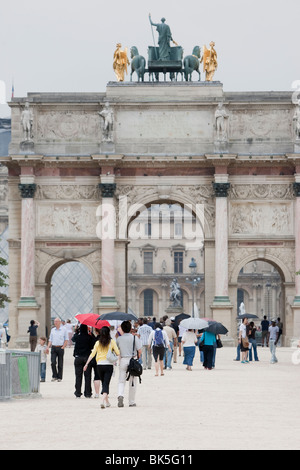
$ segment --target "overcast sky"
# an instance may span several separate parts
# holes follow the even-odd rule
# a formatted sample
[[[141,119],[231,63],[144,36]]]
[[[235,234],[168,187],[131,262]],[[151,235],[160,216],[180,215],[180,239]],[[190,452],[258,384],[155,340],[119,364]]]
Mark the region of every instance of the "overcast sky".
[[[147,58],[147,47],[154,44],[148,16],[150,11],[154,22],[159,22],[163,15],[171,29],[174,40],[183,47],[185,56],[191,54],[195,45],[203,46],[213,40],[218,54],[219,66],[214,79],[222,82],[226,91],[242,91],[291,90],[292,81],[300,80],[299,36],[300,0],[183,0],[152,0],[148,2],[142,0],[0,0],[0,80],[6,84],[6,100],[10,101],[12,84],[14,80],[15,97],[24,97],[29,92],[105,92],[107,82],[115,80],[112,63],[116,43],[120,41],[123,47],[137,46],[140,54]],[[8,104],[0,104],[0,117],[10,116]],[[154,39],[157,44],[158,35],[154,27]],[[202,72],[202,81],[205,76]]]

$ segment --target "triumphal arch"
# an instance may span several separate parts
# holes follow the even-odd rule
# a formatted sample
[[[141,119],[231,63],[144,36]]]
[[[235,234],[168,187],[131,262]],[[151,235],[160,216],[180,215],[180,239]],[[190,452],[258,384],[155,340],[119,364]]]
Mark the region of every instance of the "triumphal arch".
[[[191,254],[197,261],[202,278],[203,316],[220,320],[229,330],[228,339],[236,339],[237,291],[239,272],[251,261],[268,261],[280,274],[282,284],[281,297],[285,344],[300,336],[300,277],[296,274],[300,267],[300,116],[298,102],[293,100],[292,92],[225,92],[221,82],[210,80],[190,81],[177,69],[170,74],[171,80],[166,79],[168,69],[161,63],[157,65],[153,61],[153,74],[140,74],[137,81],[110,81],[103,93],[29,93],[25,98],[14,98],[10,103],[12,115],[12,133],[9,155],[1,160],[8,168],[10,277],[10,331],[17,344],[27,343],[27,328],[30,320],[36,318],[43,328],[50,327],[49,307],[52,275],[59,266],[70,260],[83,262],[92,273],[93,283],[94,312],[118,310],[127,311],[140,278],[147,288],[147,277],[139,276],[136,265],[128,262],[128,250],[132,244],[138,243],[137,257],[145,251],[157,254],[155,242],[151,238],[140,241],[129,236],[129,226],[141,209],[160,203],[175,204],[188,209],[202,229],[183,246],[181,239],[165,243],[172,256],[178,245],[183,251],[187,265]],[[164,262],[162,272],[174,275]],[[256,296],[261,286],[257,284],[252,295]],[[166,313],[158,310],[156,317]]]

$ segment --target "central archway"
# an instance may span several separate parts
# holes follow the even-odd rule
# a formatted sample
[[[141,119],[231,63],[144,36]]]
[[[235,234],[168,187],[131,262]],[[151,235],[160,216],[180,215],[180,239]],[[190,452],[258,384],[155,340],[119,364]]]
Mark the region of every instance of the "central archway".
[[[201,221],[190,208],[183,204],[173,200],[160,201],[155,200],[145,205],[136,206],[136,212],[130,215],[127,230],[128,239],[129,243],[127,247],[128,271],[128,307],[135,312],[137,316],[148,316],[147,302],[153,306],[153,315],[157,318],[162,317],[170,305],[169,295],[172,279],[176,278],[180,286],[183,297],[182,302],[184,310],[189,314],[192,310],[192,295],[191,288],[188,282],[191,272],[189,268],[191,258],[195,258],[197,263],[197,272],[201,279],[201,283],[195,290],[195,302],[201,315],[205,317],[204,284],[204,274],[205,270],[204,255],[204,241],[203,216]]]

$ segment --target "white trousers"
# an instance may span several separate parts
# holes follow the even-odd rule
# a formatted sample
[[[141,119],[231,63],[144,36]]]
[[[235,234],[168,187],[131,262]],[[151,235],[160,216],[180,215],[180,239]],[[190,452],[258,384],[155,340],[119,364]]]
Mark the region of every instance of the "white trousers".
[[[121,358],[119,368],[119,375],[118,392],[118,396],[124,396],[126,380],[128,374],[127,373],[127,368],[130,360],[129,356],[125,358]],[[137,377],[132,377],[132,375],[129,379],[128,383],[129,391],[129,405],[135,404],[135,399],[137,383]]]

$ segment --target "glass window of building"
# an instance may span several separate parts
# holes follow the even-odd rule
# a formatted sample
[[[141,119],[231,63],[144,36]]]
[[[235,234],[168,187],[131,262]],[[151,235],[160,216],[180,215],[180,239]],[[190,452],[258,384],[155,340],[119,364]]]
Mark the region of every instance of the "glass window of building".
[[[183,252],[174,252],[174,273],[183,273]]]
[[[144,274],[153,274],[153,252],[144,252]]]
[[[153,316],[153,290],[151,289],[146,289],[144,292],[144,316]]]

